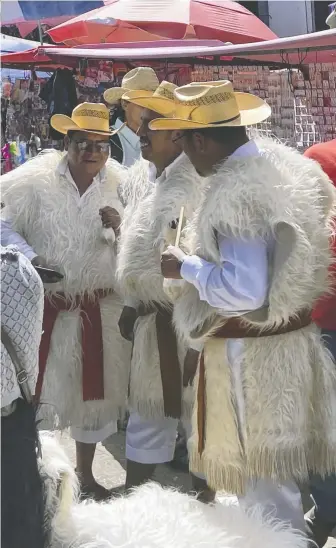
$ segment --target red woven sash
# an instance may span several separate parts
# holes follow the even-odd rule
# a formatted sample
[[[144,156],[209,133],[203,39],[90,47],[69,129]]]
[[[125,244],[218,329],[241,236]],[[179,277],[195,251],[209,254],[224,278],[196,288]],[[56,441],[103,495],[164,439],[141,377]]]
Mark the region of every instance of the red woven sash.
[[[43,328],[43,333],[40,346],[39,359],[39,372],[36,389],[36,399],[39,401],[42,389],[53,329],[59,312],[80,309],[81,326],[82,362],[83,368],[82,372],[83,392],[83,401],[98,400],[104,399],[104,373],[102,327],[100,309],[100,299],[111,293],[111,291],[98,289],[91,296],[85,295],[77,296],[73,299],[67,299],[64,294],[59,293],[50,297],[45,297],[44,307]]]

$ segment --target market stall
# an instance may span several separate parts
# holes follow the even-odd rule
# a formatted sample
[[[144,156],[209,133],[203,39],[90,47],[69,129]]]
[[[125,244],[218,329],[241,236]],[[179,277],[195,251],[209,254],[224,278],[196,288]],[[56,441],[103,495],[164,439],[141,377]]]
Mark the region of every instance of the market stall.
[[[232,80],[237,90],[253,92],[267,100],[272,107],[272,118],[260,129],[290,142],[299,148],[305,148],[314,142],[334,138],[336,125],[336,29],[312,34],[240,45],[226,45],[216,41],[187,41],[175,40],[152,42],[89,45],[85,47],[39,47],[30,52],[30,63],[35,61],[38,65],[42,62],[69,66],[76,70],[78,87],[94,90],[90,99],[100,100],[104,88],[119,85],[120,79],[127,70],[139,65],[149,65],[158,70],[159,76],[181,84],[189,80],[212,80],[226,78]],[[7,65],[19,61],[8,54],[1,59]]]

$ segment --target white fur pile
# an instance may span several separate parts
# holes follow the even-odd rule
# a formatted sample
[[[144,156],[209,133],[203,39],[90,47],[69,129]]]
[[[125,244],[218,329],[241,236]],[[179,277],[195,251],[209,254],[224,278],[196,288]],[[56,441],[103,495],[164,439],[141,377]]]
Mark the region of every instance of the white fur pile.
[[[131,496],[118,498],[107,503],[98,503],[91,501],[84,503],[77,503],[77,484],[70,462],[54,437],[44,434],[42,436],[43,458],[43,475],[48,474],[50,479],[47,484],[48,502],[52,501],[56,493],[50,492],[61,479],[60,502],[53,520],[53,531],[51,548],[203,548],[305,548],[306,542],[300,534],[268,517],[263,517],[260,508],[256,507],[253,511],[247,514],[236,505],[218,503],[213,506],[206,506],[187,495],[163,488],[155,484],[148,484],[134,491]]]

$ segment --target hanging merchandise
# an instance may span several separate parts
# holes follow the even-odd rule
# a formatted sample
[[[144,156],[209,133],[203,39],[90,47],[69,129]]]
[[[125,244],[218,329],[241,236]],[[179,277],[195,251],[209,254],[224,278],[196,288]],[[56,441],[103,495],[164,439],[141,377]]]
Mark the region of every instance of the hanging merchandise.
[[[11,91],[12,85],[9,77],[8,80],[2,83],[2,96],[5,98],[9,98],[11,94]]]
[[[48,104],[48,111],[50,118],[55,114],[63,114],[69,116],[71,116],[73,110],[78,103],[77,96],[76,87],[72,72],[68,69],[58,69],[48,81],[41,89],[39,96],[42,99]],[[52,139],[59,140],[63,139],[63,135],[51,128],[50,129],[50,136]]]

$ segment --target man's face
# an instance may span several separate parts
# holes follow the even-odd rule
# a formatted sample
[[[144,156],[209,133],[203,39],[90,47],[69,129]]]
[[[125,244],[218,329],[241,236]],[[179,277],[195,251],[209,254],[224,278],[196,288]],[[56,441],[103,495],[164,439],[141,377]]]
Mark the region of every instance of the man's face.
[[[205,177],[209,176],[213,171],[215,163],[213,160],[213,153],[215,152],[216,144],[200,133],[194,132],[181,132],[178,136],[182,143],[183,150],[195,168],[195,169],[200,176]]]
[[[147,109],[142,110],[141,124],[138,133],[140,140],[141,149],[143,158],[153,163],[157,167],[167,167],[177,156],[181,152],[180,148],[181,144],[177,145],[174,138],[174,132],[170,131],[151,131],[149,128],[150,121],[162,117],[157,113]]]
[[[80,132],[76,132],[70,136],[72,137],[65,137],[65,147],[68,152],[69,167],[77,170],[82,169],[87,173],[95,177],[103,167],[108,159],[110,146],[109,142],[109,138],[110,137],[92,133]]]
[[[125,120],[129,128],[135,133],[137,133],[139,128],[141,124],[141,118],[143,110],[143,107],[130,103],[126,101],[122,101],[122,106],[125,112]]]

